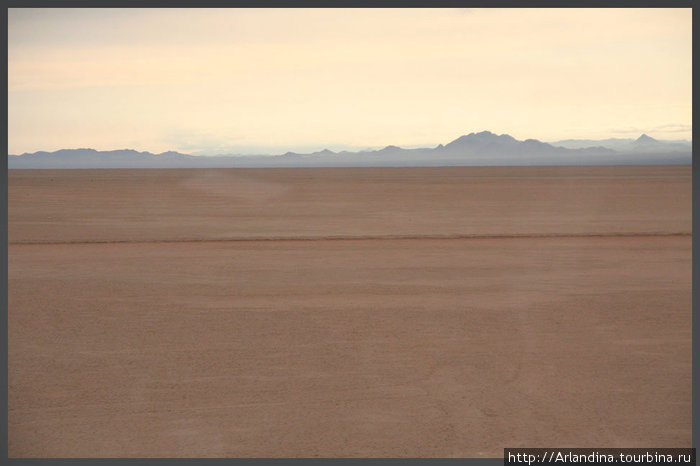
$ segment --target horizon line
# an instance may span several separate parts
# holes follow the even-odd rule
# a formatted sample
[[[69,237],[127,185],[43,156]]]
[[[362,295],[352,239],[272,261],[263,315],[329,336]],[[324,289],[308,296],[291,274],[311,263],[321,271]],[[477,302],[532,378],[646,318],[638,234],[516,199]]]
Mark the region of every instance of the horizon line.
[[[514,139],[519,142],[530,141],[535,141],[551,145],[561,142],[578,141],[584,141],[599,142],[615,140],[624,141],[635,141],[644,136],[663,143],[684,142],[692,144],[692,136],[689,140],[684,138],[676,139],[662,139],[649,136],[643,131],[639,137],[610,137],[597,139],[591,138],[579,138],[573,137],[548,141],[534,138],[518,139],[507,133],[495,133],[489,130],[485,130],[477,132],[471,132],[457,137],[446,143],[418,144],[413,144],[402,146],[391,144],[380,146],[357,146],[340,143],[320,145],[305,144],[297,145],[307,148],[297,150],[308,150],[312,152],[300,152],[290,149],[285,150],[282,146],[273,146],[286,151],[282,153],[260,152],[252,152],[236,153],[234,149],[221,149],[225,152],[216,152],[212,150],[202,149],[189,152],[174,149],[170,149],[160,152],[153,152],[149,150],[140,150],[128,147],[112,149],[97,149],[90,147],[63,147],[53,150],[37,150],[33,152],[11,153],[7,155],[16,157],[44,152],[45,153],[53,153],[65,150],[88,150],[98,152],[105,152],[128,151],[158,155],[173,153],[195,157],[207,157],[238,156],[243,157],[266,156],[272,157],[290,154],[307,155],[322,152],[331,152],[335,154],[359,152],[371,152],[391,148],[407,150],[434,149],[451,143],[463,137],[482,134],[489,134],[499,137],[506,136]],[[328,148],[341,145],[344,149],[334,150]],[[588,146],[585,148],[593,148],[598,146]],[[239,150],[244,150],[245,145]],[[246,147],[257,147],[250,145]]]

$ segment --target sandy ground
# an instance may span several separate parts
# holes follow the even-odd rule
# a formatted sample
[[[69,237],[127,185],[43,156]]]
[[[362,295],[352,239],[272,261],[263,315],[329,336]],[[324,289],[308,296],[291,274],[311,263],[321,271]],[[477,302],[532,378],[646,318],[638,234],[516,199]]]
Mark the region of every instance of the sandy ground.
[[[691,167],[659,166],[655,167],[627,167],[401,168],[185,170],[74,170],[58,171],[12,170],[9,179],[9,241],[107,241],[192,240],[249,237],[349,236],[404,235],[589,233],[634,232],[690,232],[691,223]]]
[[[691,432],[691,167],[657,167],[200,170],[9,171],[9,457],[339,457],[502,457],[504,446],[690,447]]]

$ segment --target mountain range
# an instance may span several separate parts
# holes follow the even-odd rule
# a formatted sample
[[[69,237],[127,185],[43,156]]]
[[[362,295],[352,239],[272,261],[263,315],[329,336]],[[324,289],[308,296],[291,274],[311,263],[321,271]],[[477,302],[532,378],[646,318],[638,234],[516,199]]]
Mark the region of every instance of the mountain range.
[[[643,133],[638,139],[629,139],[613,138],[602,140],[582,140],[570,139],[553,142],[552,144],[561,147],[575,149],[588,147],[596,145],[623,152],[656,152],[660,151],[681,152],[691,150],[691,144],[687,141],[680,140],[666,141],[660,141],[650,137]]]
[[[280,155],[241,155],[229,154],[213,156],[195,156],[171,151],[158,154],[129,150],[97,151],[93,149],[64,149],[53,152],[38,152],[19,155],[8,155],[8,169],[33,169],[142,168],[219,168],[242,167],[309,167],[374,166],[479,166],[528,165],[615,165],[638,164],[690,164],[692,160],[692,144],[687,141],[659,141],[644,134],[635,139],[576,140],[572,139],[546,143],[534,139],[518,140],[506,134],[497,135],[487,130],[462,136],[446,144],[430,148],[406,149],[391,145],[381,149],[355,152],[334,152],[327,149],[309,154],[301,154],[290,152]]]

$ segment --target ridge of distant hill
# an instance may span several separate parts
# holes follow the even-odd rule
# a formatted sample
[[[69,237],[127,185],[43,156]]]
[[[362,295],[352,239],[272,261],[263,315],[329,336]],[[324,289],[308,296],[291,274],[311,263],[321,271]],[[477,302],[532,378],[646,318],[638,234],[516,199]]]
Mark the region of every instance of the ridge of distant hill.
[[[566,148],[575,149],[593,146],[602,146],[620,152],[629,152],[633,153],[646,152],[692,152],[692,143],[689,141],[676,140],[670,141],[663,141],[652,138],[643,133],[639,138],[635,139],[629,138],[613,138],[601,140],[579,139],[572,139],[557,141],[551,144]]]
[[[644,134],[635,139],[576,140],[572,139],[548,143],[534,139],[518,140],[507,134],[498,135],[487,131],[460,136],[451,142],[431,148],[406,149],[392,145],[377,150],[353,152],[343,151],[337,153],[327,149],[307,154],[288,152],[282,155],[255,155],[249,156],[233,155],[197,156],[170,151],[157,154],[128,149],[107,151],[97,151],[93,149],[63,149],[53,152],[38,152],[19,155],[8,155],[8,169],[47,168],[84,169],[91,168],[217,168],[240,167],[369,166],[450,166],[559,165],[689,164],[692,160],[692,143],[685,141],[659,141]]]

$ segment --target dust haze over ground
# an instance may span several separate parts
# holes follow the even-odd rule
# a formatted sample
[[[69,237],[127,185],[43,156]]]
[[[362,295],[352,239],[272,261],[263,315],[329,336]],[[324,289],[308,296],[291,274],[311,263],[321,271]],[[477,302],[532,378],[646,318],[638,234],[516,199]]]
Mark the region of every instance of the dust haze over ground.
[[[516,167],[173,170],[10,170],[9,175],[9,456],[18,457],[502,457],[504,447],[566,446],[667,447],[691,445],[691,166],[625,167]]]

